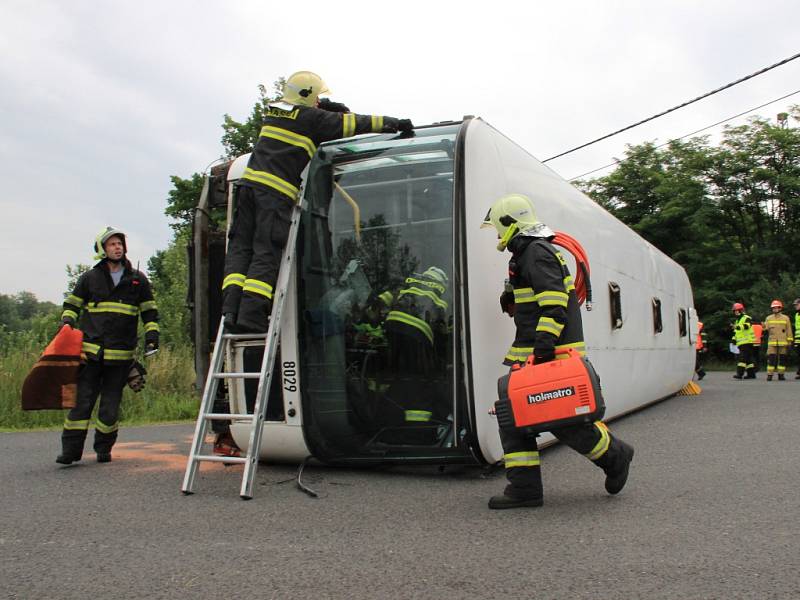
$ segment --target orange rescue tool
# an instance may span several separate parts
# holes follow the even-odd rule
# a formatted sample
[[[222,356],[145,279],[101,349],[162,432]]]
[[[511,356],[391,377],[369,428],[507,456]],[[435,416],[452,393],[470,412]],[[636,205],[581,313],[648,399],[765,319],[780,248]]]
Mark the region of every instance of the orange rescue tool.
[[[511,372],[498,379],[498,401],[494,404],[499,426],[506,428],[524,428],[532,433],[537,433],[600,420],[605,410],[599,378],[589,360],[570,347],[556,352],[558,359],[535,365],[534,356],[530,356],[524,366],[513,365]]]

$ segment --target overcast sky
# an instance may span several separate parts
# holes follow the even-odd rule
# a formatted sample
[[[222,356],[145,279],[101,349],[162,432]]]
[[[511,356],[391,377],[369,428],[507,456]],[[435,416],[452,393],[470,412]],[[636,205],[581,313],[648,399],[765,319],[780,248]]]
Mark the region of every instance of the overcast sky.
[[[92,241],[100,228],[111,224],[129,233],[129,258],[144,265],[155,251],[167,247],[172,235],[163,212],[172,175],[189,176],[220,156],[223,114],[245,121],[257,97],[257,87],[298,70],[314,70],[326,80],[335,98],[357,112],[411,118],[416,125],[479,115],[541,160],[710,91],[800,52],[796,1],[699,1],[419,2],[318,2],[224,1],[0,0],[0,293],[34,292],[40,299],[61,302],[66,283],[65,264],[92,263]],[[800,89],[800,58],[689,107],[548,164],[567,179],[623,157],[626,143],[663,142]],[[757,112],[770,119],[800,98],[800,94]]]

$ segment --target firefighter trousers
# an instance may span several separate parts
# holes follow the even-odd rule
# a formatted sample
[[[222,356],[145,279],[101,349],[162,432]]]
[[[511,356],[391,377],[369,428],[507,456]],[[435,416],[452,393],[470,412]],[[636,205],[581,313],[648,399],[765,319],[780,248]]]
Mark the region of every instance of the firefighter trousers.
[[[97,454],[109,454],[117,438],[118,430],[119,410],[123,391],[132,362],[118,362],[105,363],[101,361],[90,360],[82,366],[79,374],[76,406],[70,410],[66,418],[62,435],[62,455],[77,460],[81,458],[91,416],[94,407],[99,395],[100,401],[95,427],[94,449]]]
[[[506,496],[521,498],[539,498],[543,496],[541,469],[536,435],[528,433],[523,429],[501,427],[499,431],[504,454],[505,471],[508,482],[505,491]],[[551,432],[558,440],[589,459],[605,471],[615,468],[617,460],[621,458],[619,441],[611,435],[604,423],[598,421],[555,430]]]
[[[788,355],[788,346],[777,346],[769,345],[767,351],[767,373],[771,374],[776,372],[781,375],[785,374]]]
[[[755,378],[755,362],[756,346],[752,344],[743,344],[738,346],[739,351],[736,375],[737,378],[742,378],[746,372],[749,378]]]
[[[272,305],[273,295],[283,251],[287,241],[293,206],[291,200],[283,194],[249,186],[242,186],[238,192],[238,203],[229,234],[229,242],[225,262],[225,277],[223,281],[223,314],[236,314],[236,325],[252,331],[266,331]]]

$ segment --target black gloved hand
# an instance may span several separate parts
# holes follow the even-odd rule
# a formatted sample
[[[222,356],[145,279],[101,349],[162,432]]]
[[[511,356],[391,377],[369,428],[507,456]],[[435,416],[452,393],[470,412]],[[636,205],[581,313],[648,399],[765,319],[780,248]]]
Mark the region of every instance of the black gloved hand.
[[[399,119],[397,127],[398,131],[402,133],[409,133],[413,132],[414,127],[412,121],[409,119]]]
[[[535,364],[545,363],[551,361],[555,359],[555,351],[553,347],[549,348],[534,348],[534,354]]]
[[[501,311],[513,317],[515,312],[515,303],[514,296],[513,292],[505,291],[500,296],[500,301]]]
[[[350,112],[349,108],[345,104],[341,103],[334,102],[327,98],[320,98],[317,107],[320,109],[332,112],[342,113],[346,113]]]

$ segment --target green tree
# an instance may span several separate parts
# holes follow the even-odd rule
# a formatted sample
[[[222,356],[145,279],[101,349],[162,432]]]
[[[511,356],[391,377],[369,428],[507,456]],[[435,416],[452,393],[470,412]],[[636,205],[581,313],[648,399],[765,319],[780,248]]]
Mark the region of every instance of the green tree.
[[[800,233],[800,130],[771,124],[757,116],[744,125],[726,128],[718,147],[709,147],[707,138],[697,138],[684,142],[674,141],[662,147],[649,143],[628,147],[625,158],[613,172],[603,177],[578,183],[591,197],[684,267],[692,283],[696,307],[718,349],[727,346],[731,302],[743,300],[753,318],[762,319],[772,298],[793,299],[800,291],[796,266],[800,260],[800,248],[796,242]],[[800,110],[795,106],[790,111],[794,121],[800,120]]]
[[[173,241],[167,249],[158,251],[148,262],[148,269],[155,299],[159,309],[159,317],[162,343],[175,346],[189,343],[191,322],[189,311],[187,310],[188,266],[187,241],[191,231],[185,230],[178,233]]]

